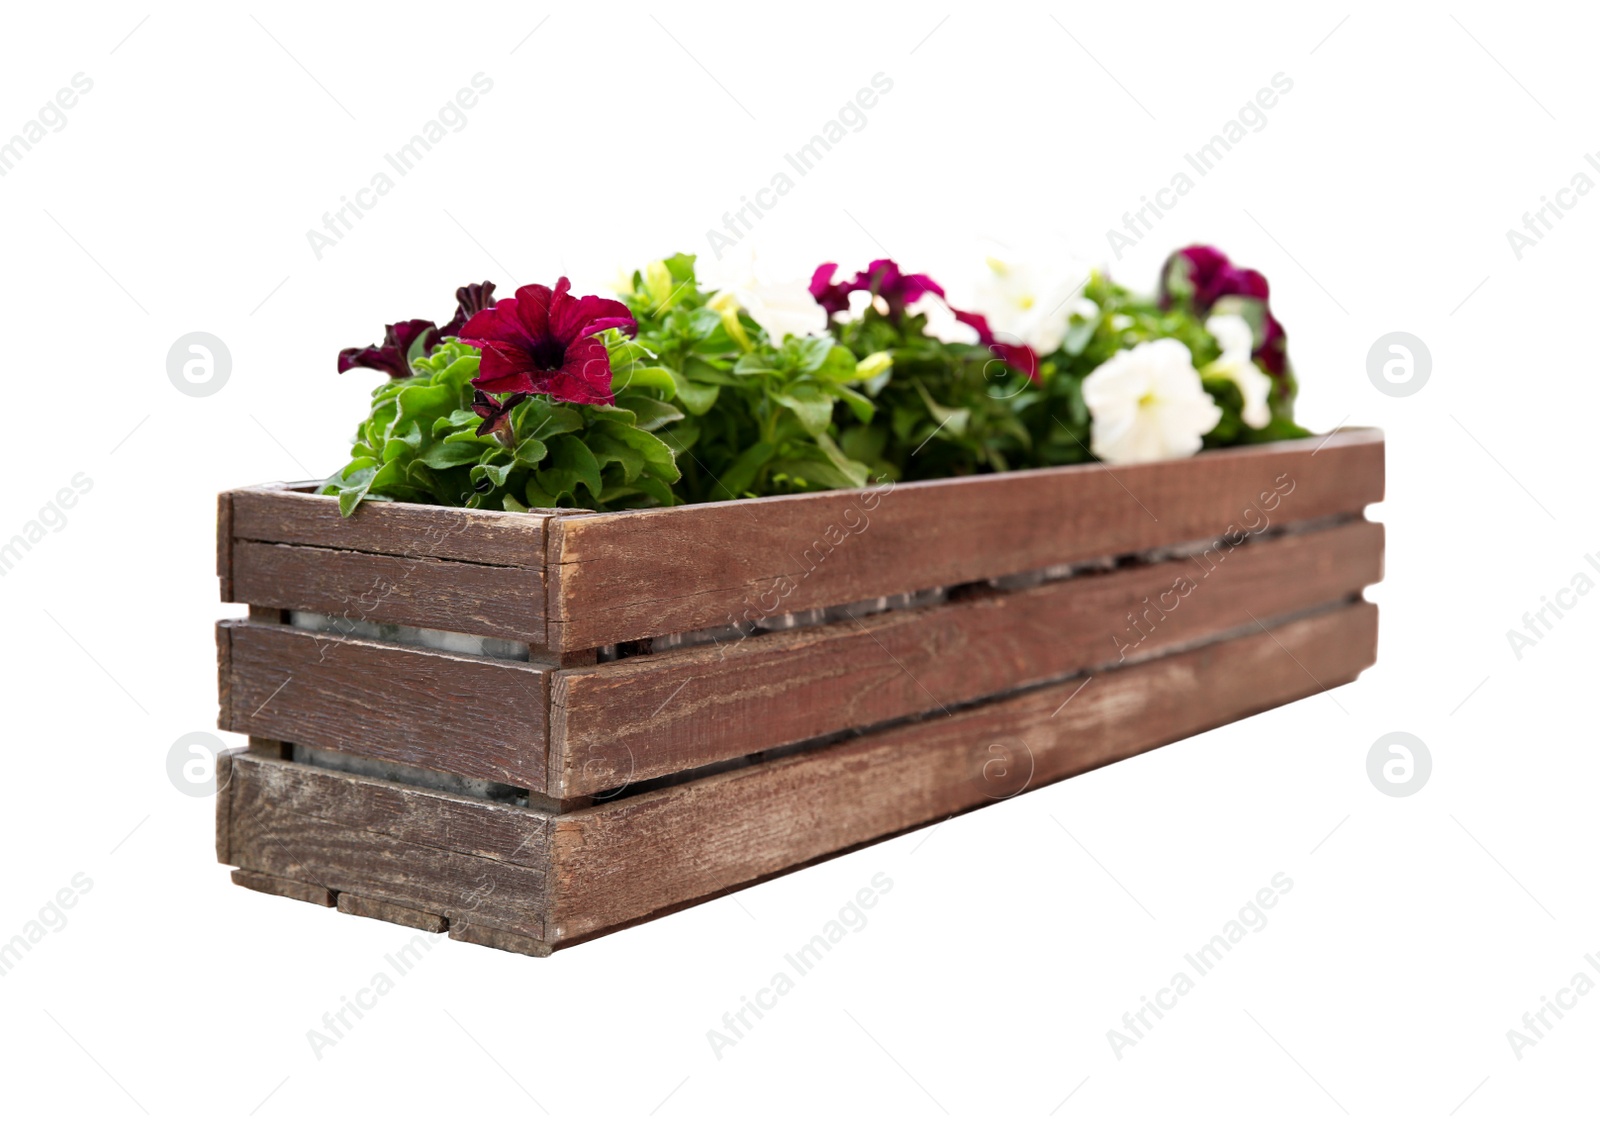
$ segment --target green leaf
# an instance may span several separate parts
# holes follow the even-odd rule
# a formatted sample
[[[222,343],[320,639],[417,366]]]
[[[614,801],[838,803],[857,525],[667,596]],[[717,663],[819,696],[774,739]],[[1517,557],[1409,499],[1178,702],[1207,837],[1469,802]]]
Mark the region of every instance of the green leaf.
[[[720,390],[719,385],[704,385],[696,384],[685,379],[678,382],[677,398],[692,415],[702,416],[710,411],[717,401]]]
[[[601,493],[601,468],[590,448],[580,439],[571,435],[560,435],[549,442],[550,464],[536,475],[540,485],[553,495],[568,494],[575,496],[576,487],[583,484],[593,497]]]
[[[673,373],[664,367],[656,366],[639,366],[617,373],[613,385],[614,392],[651,390],[663,393],[669,398],[676,394],[677,382]]]
[[[758,442],[743,452],[726,471],[719,476],[719,485],[716,493],[723,497],[732,498],[742,497],[750,488],[756,477],[777,449],[772,443]]]
[[[443,469],[477,463],[484,453],[483,447],[477,444],[459,443],[443,443],[430,447],[421,457],[421,461],[430,468]]]
[[[636,426],[647,432],[653,432],[668,424],[684,419],[684,413],[670,404],[644,396],[628,394],[618,397],[618,406],[623,407],[634,413]]]
[[[514,450],[513,456],[516,463],[530,467],[536,467],[547,457],[548,448],[544,442],[535,438],[528,438],[520,443]]]
[[[870,422],[875,412],[875,407],[872,401],[865,396],[853,389],[840,385],[834,391],[835,395],[846,403],[859,421],[863,423]]]
[[[590,436],[588,440],[588,446],[602,468],[610,461],[622,465],[627,481],[631,483],[644,470],[646,462],[642,454],[618,437],[605,433],[597,433]]]
[[[781,392],[773,393],[773,400],[793,411],[806,432],[814,436],[819,436],[826,432],[831,422],[834,398],[813,384],[796,384]]]

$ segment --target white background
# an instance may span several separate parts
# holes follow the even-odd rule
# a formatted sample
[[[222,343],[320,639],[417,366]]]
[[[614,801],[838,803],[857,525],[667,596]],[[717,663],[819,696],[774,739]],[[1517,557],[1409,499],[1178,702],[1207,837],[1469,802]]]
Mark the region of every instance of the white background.
[[[0,183],[7,374],[2,542],[81,472],[94,484],[59,528],[2,578],[8,771],[0,798],[0,937],[10,937],[80,871],[94,887],[0,983],[0,1087],[11,1123],[323,1124],[357,1114],[375,1123],[939,1124],[1189,1125],[1574,1125],[1593,1110],[1600,993],[1586,998],[1519,1062],[1504,1035],[1600,951],[1592,682],[1600,597],[1589,597],[1518,659],[1505,635],[1600,552],[1591,499],[1597,395],[1592,345],[1599,197],[1587,197],[1519,262],[1504,235],[1600,147],[1592,90],[1594,26],[1579,5],[863,5],[473,5],[28,5],[8,12],[0,80],[0,137],[18,128],[79,71],[94,88]],[[894,89],[757,228],[769,258],[800,271],[832,258],[852,269],[885,252],[960,289],[981,238],[1110,258],[1105,235],[1279,71],[1294,90],[1113,272],[1145,287],[1170,248],[1205,239],[1269,274],[1304,388],[1300,416],[1311,428],[1374,424],[1388,433],[1387,562],[1379,665],[1350,686],[540,961],[443,941],[320,1061],[305,1036],[411,937],[404,929],[235,889],[212,856],[212,804],[175,789],[165,767],[175,738],[215,726],[215,663],[214,495],[234,485],[323,475],[340,464],[374,377],[333,371],[336,350],[376,339],[385,320],[449,316],[452,288],[469,280],[605,283],[617,266],[690,249],[879,71]],[[1105,1035],[1280,870],[1295,889],[1143,1042],[1117,1060]],[[720,1061],[705,1037],[878,871],[895,884],[868,919]],[[305,237],[478,71],[495,85],[454,132],[319,261]],[[1433,354],[1430,383],[1408,399],[1383,395],[1367,378],[1368,347],[1393,329],[1418,334]],[[1433,776],[1416,796],[1394,800],[1367,780],[1368,747],[1398,729],[1432,749]],[[195,329],[226,341],[233,372],[215,396],[183,396],[167,379],[167,349]]]

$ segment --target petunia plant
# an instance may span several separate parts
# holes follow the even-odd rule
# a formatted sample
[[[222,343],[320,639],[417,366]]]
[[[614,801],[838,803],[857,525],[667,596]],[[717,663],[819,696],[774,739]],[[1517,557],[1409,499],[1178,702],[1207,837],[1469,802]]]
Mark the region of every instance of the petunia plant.
[[[1212,248],[1193,245],[1169,257],[1154,297],[1127,290],[1098,271],[989,261],[971,302],[957,306],[934,278],[880,258],[851,275],[823,262],[807,281],[763,282],[752,270],[719,288],[703,283],[689,254],[654,261],[626,279],[618,299],[573,295],[568,281],[523,287],[496,302],[491,282],[459,288],[455,313],[443,326],[422,318],[389,324],[380,343],[339,352],[339,372],[364,367],[383,373],[346,465],[322,486],[348,516],[366,497],[516,511],[563,506],[599,510],[671,505],[1098,460],[1119,463],[1187,457],[1202,448],[1304,436],[1292,413],[1297,387],[1265,278]]]

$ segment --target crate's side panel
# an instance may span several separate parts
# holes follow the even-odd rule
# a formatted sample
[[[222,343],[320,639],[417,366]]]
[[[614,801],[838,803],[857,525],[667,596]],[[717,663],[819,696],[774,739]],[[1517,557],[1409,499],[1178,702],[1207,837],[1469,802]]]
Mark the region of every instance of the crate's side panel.
[[[1214,637],[1338,601],[1381,579],[1383,527],[1359,520],[1324,529],[1234,546],[1221,540],[1189,557],[1080,577],[995,596],[737,640],[552,673],[550,790],[558,795],[591,794],[799,741],[956,706],[1033,683],[1149,658]]]
[[[232,589],[236,601],[260,606],[317,612],[351,619],[437,629],[519,641],[541,647],[545,639],[543,568],[496,565],[237,539],[232,552]]]
[[[235,621],[225,624],[224,728],[258,737],[373,757],[545,792],[546,736],[549,668],[539,664],[499,660],[357,639],[277,625]]]
[[[1324,438],[1208,452],[1188,460],[1111,468],[1095,464],[833,492],[602,515],[551,518],[548,568],[548,634],[553,650],[571,650],[1000,576],[1304,519],[1359,512],[1383,494],[1382,437],[1374,431],[1355,431]]]
[[[233,539],[352,550],[411,558],[429,558],[531,568],[542,568],[545,514],[534,512],[521,514],[383,501],[364,502],[350,517],[340,516],[336,499],[278,485],[230,491]]]
[[[234,492],[222,492],[218,497],[217,536],[217,571],[220,587],[220,598],[223,603],[235,603],[232,586],[233,512]]]
[[[553,818],[549,940],[557,945],[693,901],[863,843],[1096,767],[1351,680],[1375,659],[1376,608],[1360,602],[1246,636],[1048,688],[950,716],[898,727],[820,751],[724,773]]]
[[[453,922],[459,920],[536,939],[541,938],[546,902],[548,816],[527,810],[293,763],[235,754],[228,812],[229,863],[243,870],[422,911]]]

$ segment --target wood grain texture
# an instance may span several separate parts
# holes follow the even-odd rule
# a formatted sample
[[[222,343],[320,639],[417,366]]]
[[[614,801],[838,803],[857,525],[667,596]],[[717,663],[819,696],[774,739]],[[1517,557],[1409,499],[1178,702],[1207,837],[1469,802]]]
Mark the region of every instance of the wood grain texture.
[[[214,770],[217,784],[215,822],[215,847],[217,862],[227,864],[230,858],[230,849],[228,839],[230,825],[232,758],[236,750],[225,750],[217,755]]]
[[[495,565],[244,540],[234,545],[232,583],[237,602],[316,612],[358,620],[430,628],[522,641],[536,646],[544,643],[545,592],[540,568]]]
[[[337,893],[319,885],[265,873],[239,869],[231,873],[232,882],[236,885],[255,891],[294,899],[325,907],[333,907]]]
[[[448,921],[438,915],[399,904],[342,892],[337,897],[337,909],[342,913],[371,918],[427,932],[438,933],[444,932],[448,926]]]
[[[1356,603],[1253,634],[1030,693],[953,715],[847,741],[825,750],[776,760],[556,817],[551,841],[550,917],[545,938],[555,945],[667,910],[780,871],[1022,791],[1070,776],[1345,682],[1375,660],[1376,608]]]
[[[232,584],[233,512],[233,492],[225,492],[218,495],[217,541],[217,569],[220,587],[220,598],[223,603],[234,603]]]
[[[887,486],[861,492],[842,491],[609,514],[553,517],[549,520],[547,638],[554,652],[584,648],[939,586],[964,583],[1218,535],[1266,520],[1281,523],[1333,515],[1354,515],[1383,496],[1383,440],[1376,430],[1353,430],[1321,438],[1207,452],[1187,460],[1119,467],[1091,464]]]
[[[529,935],[477,925],[473,923],[453,919],[449,924],[449,937],[453,940],[490,947],[528,956],[545,957],[551,954],[552,948],[549,944]]]
[[[542,864],[546,817],[515,808],[298,764],[258,759],[248,754],[236,756],[230,836],[232,863],[243,869],[372,899],[421,908],[453,922],[458,919],[527,935],[541,936],[547,883],[543,867],[503,862],[508,855]],[[463,840],[496,842],[495,850],[458,850]],[[509,827],[514,823],[522,832],[520,840]]]
[[[544,792],[548,667],[351,638],[285,626],[228,620],[221,627],[227,638],[220,648],[227,664],[221,728],[262,737],[437,769]]]
[[[431,558],[538,569],[544,562],[544,525],[548,514],[536,511],[522,514],[395,502],[364,502],[349,519],[339,515],[336,499],[277,484],[229,491],[234,539],[316,546],[409,557]]]
[[[1125,567],[998,595],[622,660],[552,674],[549,784],[553,796],[599,794],[629,784],[796,742],[956,706],[1032,683],[1150,658],[1218,635],[1339,601],[1382,579],[1383,528],[1371,522],[1355,521],[1324,529],[1216,549],[1177,561]]]

